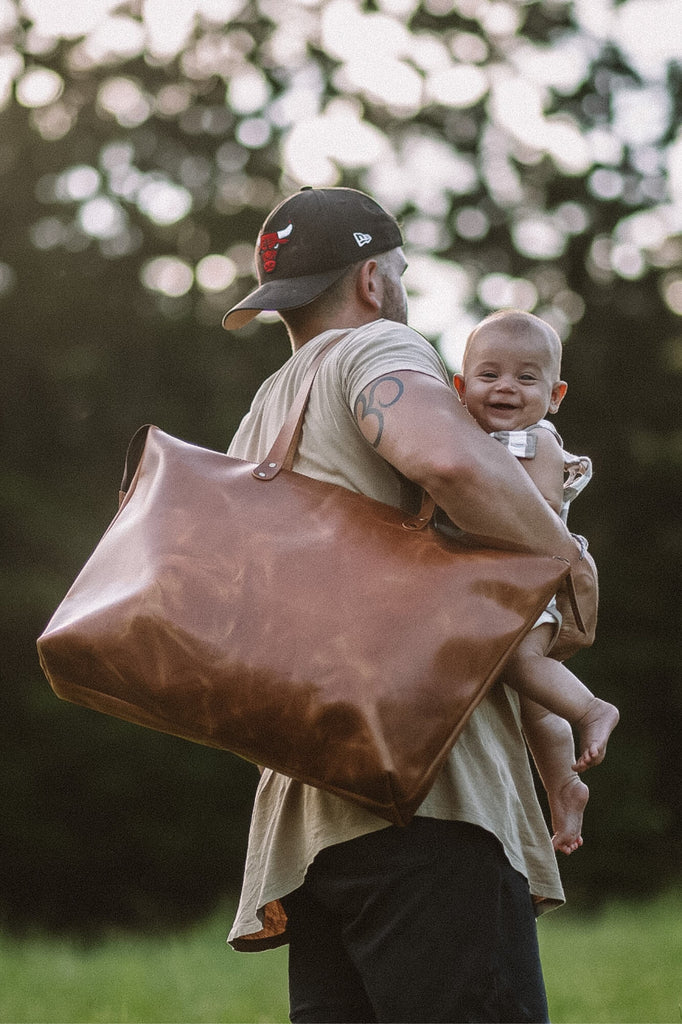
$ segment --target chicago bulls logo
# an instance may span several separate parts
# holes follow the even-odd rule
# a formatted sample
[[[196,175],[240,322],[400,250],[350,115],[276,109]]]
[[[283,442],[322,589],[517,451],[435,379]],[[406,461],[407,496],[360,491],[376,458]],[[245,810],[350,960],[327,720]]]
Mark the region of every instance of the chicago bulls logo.
[[[264,233],[260,236],[259,243],[259,251],[262,261],[265,273],[272,273],[276,268],[278,253],[280,246],[287,243],[293,230],[293,225],[291,222],[286,229],[279,231]]]

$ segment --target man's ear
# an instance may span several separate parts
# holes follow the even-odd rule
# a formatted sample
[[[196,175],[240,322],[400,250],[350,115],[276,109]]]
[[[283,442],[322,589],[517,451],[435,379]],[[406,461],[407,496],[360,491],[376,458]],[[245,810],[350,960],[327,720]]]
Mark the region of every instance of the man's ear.
[[[462,403],[465,404],[465,393],[466,389],[464,376],[460,373],[456,373],[453,378],[454,386]]]
[[[383,284],[376,259],[367,259],[360,267],[357,275],[356,284],[358,298],[364,303],[368,304],[377,310],[381,308],[383,299]]]
[[[558,381],[552,386],[551,398],[548,411],[553,414],[556,413],[567,391],[568,384],[564,381]]]

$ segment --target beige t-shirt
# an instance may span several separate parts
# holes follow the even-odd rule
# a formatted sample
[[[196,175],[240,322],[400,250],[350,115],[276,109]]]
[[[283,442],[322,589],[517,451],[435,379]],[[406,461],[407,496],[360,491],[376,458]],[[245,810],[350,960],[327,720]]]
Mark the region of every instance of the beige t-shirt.
[[[447,370],[431,345],[409,327],[381,319],[351,332],[329,331],[309,341],[261,386],[229,449],[229,454],[257,464],[264,459],[276,436],[311,360],[334,335],[348,334],[323,360],[312,390],[294,470],[334,483],[398,506],[405,491],[397,472],[364,440],[353,412],[358,395],[380,376],[403,370],[422,372],[449,385]],[[563,893],[549,834],[537,798],[521,729],[518,696],[502,684],[495,686],[473,714],[417,814],[448,820],[462,820],[481,826],[499,837],[511,864],[529,880],[539,914],[563,902]],[[269,948],[286,941],[286,916],[278,900],[300,886],[313,859],[324,848],[388,826],[386,821],[339,797],[265,769],[257,791],[252,818],[241,899],[228,941],[239,951]]]

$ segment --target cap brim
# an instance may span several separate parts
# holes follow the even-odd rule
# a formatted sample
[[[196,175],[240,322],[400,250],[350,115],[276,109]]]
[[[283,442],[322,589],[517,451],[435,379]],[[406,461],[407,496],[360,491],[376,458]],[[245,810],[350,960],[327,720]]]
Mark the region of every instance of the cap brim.
[[[222,326],[227,330],[234,330],[246,325],[261,311],[277,311],[297,308],[306,305],[328,288],[349,269],[350,265],[318,274],[266,282],[229,310],[222,319]]]

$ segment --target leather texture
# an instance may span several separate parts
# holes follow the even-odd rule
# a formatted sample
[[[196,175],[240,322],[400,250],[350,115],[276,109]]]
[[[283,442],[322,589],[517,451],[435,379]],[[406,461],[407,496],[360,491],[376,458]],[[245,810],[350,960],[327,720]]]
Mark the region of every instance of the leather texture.
[[[558,636],[549,653],[550,657],[563,662],[579,651],[592,645],[595,638],[598,610],[598,577],[596,565],[590,553],[585,549],[580,560],[574,563],[569,577],[570,587],[562,586],[557,594],[557,606],[562,615],[562,622]]]
[[[276,458],[278,470],[270,479],[257,478],[259,467],[179,440],[150,425],[131,440],[120,509],[40,638],[37,645],[44,672],[58,697],[150,728],[223,749],[356,802],[395,824],[407,824],[424,798],[467,719],[503,669],[506,659],[571,570],[565,559],[461,547],[429,525],[355,492],[291,472]]]

